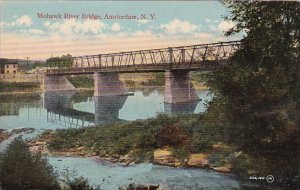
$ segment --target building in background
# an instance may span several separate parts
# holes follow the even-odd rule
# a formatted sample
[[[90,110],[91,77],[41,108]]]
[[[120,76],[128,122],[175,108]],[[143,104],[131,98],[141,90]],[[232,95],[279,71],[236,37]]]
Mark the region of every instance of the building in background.
[[[18,61],[14,59],[8,59],[0,58],[0,78],[15,78],[18,73],[19,65],[18,66]]]
[[[43,66],[45,62],[41,61],[30,60],[18,59],[14,59],[0,58],[0,82],[23,82],[40,83],[42,80],[43,74],[41,73],[37,73],[35,68],[38,64]]]

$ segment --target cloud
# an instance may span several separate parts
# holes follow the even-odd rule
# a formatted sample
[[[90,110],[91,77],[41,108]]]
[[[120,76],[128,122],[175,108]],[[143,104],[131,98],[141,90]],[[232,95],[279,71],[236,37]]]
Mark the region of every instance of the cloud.
[[[135,32],[132,34],[135,36],[145,36],[154,35],[150,30],[144,31],[139,30]]]
[[[20,26],[24,25],[27,26],[31,26],[33,23],[30,17],[26,15],[24,15],[22,16],[15,21],[16,25]]]
[[[218,31],[218,30],[217,26],[211,24],[211,25],[208,26],[209,30],[214,32]]]
[[[228,30],[235,26],[235,24],[231,21],[221,21],[218,25],[218,27],[217,25],[218,30],[223,32]]]
[[[141,30],[123,31],[121,25],[117,22],[110,24],[105,24],[99,20],[78,20],[72,20],[54,21],[47,21],[43,23],[44,28],[22,28],[22,31],[6,32],[0,35],[0,39],[2,46],[0,46],[0,57],[15,58],[21,58],[29,56],[33,59],[48,59],[52,54],[55,56],[60,56],[68,53],[74,56],[86,55],[115,52],[135,50],[191,45],[221,41],[229,41],[219,32],[200,32],[199,26],[184,20],[175,19],[156,28],[149,26],[148,29]],[[213,25],[213,21],[209,25],[215,26],[216,31],[220,28],[226,28],[220,22]],[[114,32],[110,31],[117,30]]]
[[[33,23],[32,19],[27,15],[24,15],[20,17],[15,20],[16,21],[10,22],[3,22],[5,21],[0,22],[0,28],[2,28],[8,26],[8,27],[13,26],[31,26]],[[15,16],[14,17],[15,19]]]
[[[51,23],[50,21],[46,21],[43,25],[47,28],[50,27]]]
[[[116,23],[113,24],[111,28],[111,30],[116,32],[121,30],[121,25],[120,24],[116,22]]]
[[[203,20],[207,23],[211,23],[212,22],[211,19],[206,18]]]
[[[85,35],[77,34],[63,35],[58,32],[52,32],[41,35],[43,31],[35,31],[39,29],[30,29],[17,33],[5,33],[0,36],[0,39],[2,46],[0,46],[0,57],[15,58],[21,58],[29,56],[33,59],[48,59],[52,54],[55,56],[60,56],[68,53],[74,56],[97,54],[135,50],[159,48],[200,44],[221,41],[228,41],[228,39],[219,34],[199,32],[196,32],[190,35],[169,35],[165,33],[159,33],[149,30],[139,30],[135,32],[99,33],[95,35]],[[33,33],[41,33],[39,34],[31,34]],[[55,23],[49,25],[51,26]]]
[[[162,29],[167,33],[171,34],[184,33],[190,33],[194,32],[199,28],[194,24],[193,24],[186,20],[183,21],[178,19],[175,19],[170,22],[166,24],[161,24],[160,27]]]
[[[44,31],[37,29],[29,29],[28,32],[32,34],[37,34],[41,35],[45,33]]]
[[[45,32],[39,29],[31,28],[33,29],[27,29],[29,30],[25,29],[20,29],[19,32],[27,34],[41,35],[45,34]]]
[[[199,41],[203,41],[207,42],[207,40],[212,40],[215,36],[210,33],[197,33],[193,35],[195,36],[193,37],[199,38]]]
[[[141,24],[145,24],[149,22],[149,20],[147,19],[140,19],[136,21],[139,22]]]
[[[75,20],[76,19],[70,19],[68,20],[64,20],[63,22],[59,22],[51,23],[48,21],[44,23],[44,26],[50,30],[55,31],[57,31],[63,34],[70,35],[68,34],[81,33],[85,34],[87,33],[91,33],[96,34],[102,32],[102,30],[106,27],[104,23],[100,21],[96,20],[84,20],[83,22]]]

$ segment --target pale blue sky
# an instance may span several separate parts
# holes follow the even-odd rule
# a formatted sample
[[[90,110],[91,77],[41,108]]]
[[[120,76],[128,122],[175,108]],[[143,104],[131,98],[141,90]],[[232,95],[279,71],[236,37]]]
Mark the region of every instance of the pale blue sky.
[[[23,1],[5,2],[2,1],[0,11],[0,32],[1,30],[0,41],[2,44],[0,47],[0,57],[16,57],[20,58],[26,55],[30,56],[36,59],[44,59],[52,55],[61,55],[67,53],[71,53],[74,55],[98,53],[116,51],[123,51],[142,48],[154,48],[164,46],[196,44],[204,42],[229,41],[234,38],[224,38],[223,31],[234,25],[232,23],[224,22],[222,16],[227,15],[226,8],[221,5],[218,1],[172,1],[152,2],[106,1],[102,2],[98,1],[80,2],[82,1],[44,1],[40,2],[36,1],[28,2]],[[99,15],[103,17],[107,14],[112,15],[135,15],[139,18],[141,14],[145,14],[150,18],[149,14],[154,14],[157,19],[140,22],[140,20],[91,20],[81,19],[81,13]],[[37,13],[52,14],[61,14],[68,13],[76,15],[80,15],[80,19],[45,19],[37,18]],[[28,45],[32,43],[32,48],[25,50]],[[80,50],[77,45],[82,47]],[[124,43],[128,43],[125,47]]]

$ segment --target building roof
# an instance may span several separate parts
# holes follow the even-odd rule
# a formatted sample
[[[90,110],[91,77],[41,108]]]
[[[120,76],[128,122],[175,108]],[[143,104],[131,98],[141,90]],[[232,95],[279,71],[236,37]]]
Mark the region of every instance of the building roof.
[[[10,59],[4,58],[0,58],[0,65],[11,64],[18,64],[18,60],[16,59]]]

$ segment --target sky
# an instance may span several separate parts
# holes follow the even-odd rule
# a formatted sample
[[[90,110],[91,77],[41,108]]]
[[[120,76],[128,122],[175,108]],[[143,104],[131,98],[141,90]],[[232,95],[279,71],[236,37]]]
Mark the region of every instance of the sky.
[[[160,1],[151,2],[143,1],[89,1],[85,2],[79,1],[9,1],[0,1],[0,58],[13,58],[23,59],[28,56],[33,60],[44,60],[52,56],[61,56],[69,53],[73,56],[87,55],[146,49],[188,45],[192,45],[222,41],[238,40],[242,36],[225,37],[223,33],[234,25],[232,22],[224,21],[223,17],[229,14],[225,7],[217,1]],[[58,18],[53,18],[55,14]]]

